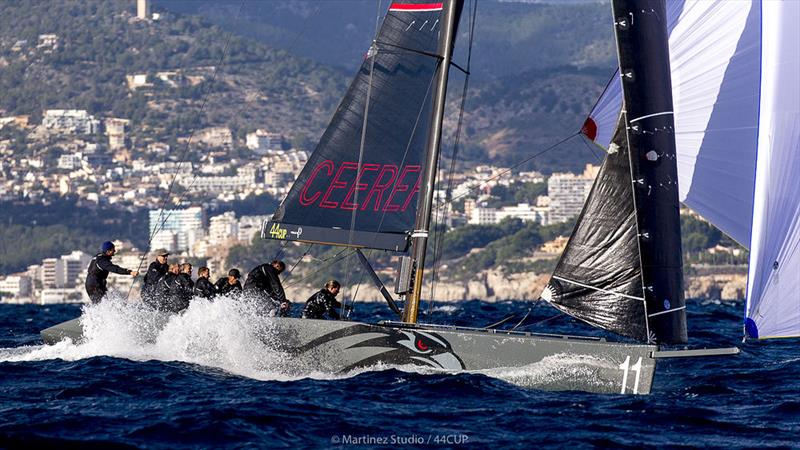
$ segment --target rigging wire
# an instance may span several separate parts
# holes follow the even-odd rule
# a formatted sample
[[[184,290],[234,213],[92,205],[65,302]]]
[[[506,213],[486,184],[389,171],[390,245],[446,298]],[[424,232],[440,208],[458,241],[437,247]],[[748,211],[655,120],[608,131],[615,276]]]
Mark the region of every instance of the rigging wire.
[[[226,62],[225,59],[233,33],[233,29],[228,34],[224,48],[220,59],[213,72],[211,81],[205,90],[203,100],[197,114],[198,118],[206,106],[212,88],[216,81],[218,72],[224,67],[234,65],[236,63]],[[157,224],[153,231],[149,236],[148,241],[148,247],[157,233],[158,233],[172,214],[171,210],[162,221],[164,209],[171,193],[178,175],[177,169],[171,181],[159,211],[159,215],[156,220]],[[303,34],[309,29],[308,20],[306,20],[306,26],[299,31],[290,42],[290,44],[285,51],[291,53],[295,45]],[[196,130],[193,128],[178,162],[178,169],[185,162],[184,158],[190,146],[193,137]],[[190,185],[186,188],[176,203],[180,204],[193,187],[197,178],[197,173],[194,171]],[[234,24],[238,23],[242,12],[244,8],[245,0],[241,0],[237,13],[234,19]],[[241,113],[253,100],[243,102],[234,117],[238,118],[243,117]],[[274,259],[278,259],[285,249],[286,243],[284,240]],[[141,268],[148,252],[144,252],[139,262],[139,267]],[[134,280],[126,295],[127,299],[137,280]],[[250,62],[238,63],[241,64],[263,64],[264,61],[260,62]],[[316,15],[322,6],[317,6],[311,16]],[[162,159],[162,163],[167,159],[166,153]],[[184,60],[184,69],[188,60]]]
[[[152,241],[155,236],[163,227],[173,212],[171,210],[165,218],[161,220],[167,203],[174,187],[176,181],[179,174],[179,169],[183,162],[184,157],[188,151],[195,132],[194,128],[190,134],[182,153],[176,169],[163,200],[160,208],[156,226],[150,234],[147,243],[149,248]],[[224,68],[226,55],[233,35],[233,31],[229,31],[219,62],[214,68],[211,81],[208,85],[204,92],[203,99],[197,114],[198,118],[206,106],[210,92],[216,81],[217,76],[220,70]],[[238,22],[240,16],[244,6],[245,0],[241,0],[234,23]],[[124,298],[128,299],[133,288],[136,284],[137,279],[135,277]],[[140,258],[137,269],[141,268],[148,253],[146,250]],[[188,187],[179,199],[179,203],[189,190]],[[193,178],[191,186],[195,183]],[[162,161],[166,159],[165,155]]]
[[[326,264],[322,266],[317,270],[287,284],[285,287],[286,288],[294,286],[310,278],[318,273],[323,270],[342,260],[351,256],[355,254],[355,250],[345,247],[338,253]],[[349,250],[350,252],[343,255],[342,254]],[[329,260],[323,260],[324,262]]]
[[[603,159],[595,153],[595,151],[592,147],[587,141],[588,138],[584,135],[582,135],[582,139],[581,140],[583,143],[591,153],[596,159],[598,162],[602,162]]]
[[[515,169],[548,152],[562,145],[581,134],[581,132],[579,131],[568,136],[537,153],[527,158],[507,169],[495,175],[480,181],[477,186],[467,190],[466,192],[450,200],[450,204],[470,194],[483,188],[485,184],[506,175]]]
[[[367,54],[370,59],[370,68],[364,110],[360,140],[358,159],[354,184],[357,186],[360,181],[360,175],[363,162],[366,141],[366,137],[369,114],[369,108],[374,77],[375,62],[379,50],[376,42],[378,37],[380,20],[381,6],[382,0],[377,0],[377,9],[373,41]],[[348,244],[352,245],[358,208],[353,208],[351,215],[350,227],[348,239]],[[351,296],[351,305],[355,303],[357,293],[359,293],[357,288]],[[343,297],[342,306],[342,317],[345,313],[347,299]],[[353,203],[358,205],[359,190],[356,189]],[[345,281],[345,285],[349,286],[351,272],[348,270]]]
[[[478,0],[472,0],[472,7],[470,11],[470,26],[465,76],[460,105],[459,116],[456,129],[445,197],[445,201],[437,203],[435,220],[434,225],[446,226],[446,219],[451,201],[453,183],[464,117],[465,105],[468,94],[474,33],[477,16],[477,6]],[[441,264],[444,239],[441,228],[434,226],[436,233],[434,241],[433,267],[431,281],[431,291],[426,315],[430,316],[435,302],[435,289]]]

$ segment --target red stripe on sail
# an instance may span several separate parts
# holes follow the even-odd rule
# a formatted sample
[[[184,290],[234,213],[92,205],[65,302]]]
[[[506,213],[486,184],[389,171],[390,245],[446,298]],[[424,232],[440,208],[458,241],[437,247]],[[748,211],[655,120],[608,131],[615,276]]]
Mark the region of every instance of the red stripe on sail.
[[[442,10],[443,6],[442,1],[438,3],[423,3],[417,4],[395,3],[391,4],[389,11],[403,11],[407,12],[422,11],[435,11]]]

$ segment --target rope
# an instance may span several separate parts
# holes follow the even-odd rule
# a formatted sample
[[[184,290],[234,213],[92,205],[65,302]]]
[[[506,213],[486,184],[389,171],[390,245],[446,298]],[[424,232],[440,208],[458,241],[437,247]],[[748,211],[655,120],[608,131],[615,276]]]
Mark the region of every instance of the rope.
[[[311,249],[314,245],[314,243],[309,244],[309,245],[306,250],[284,276],[284,279],[290,275],[297,266],[305,257],[309,253]]]
[[[317,270],[286,285],[285,288],[287,288],[296,285],[309,278],[315,275],[330,266],[354,254],[355,254],[355,250],[350,249],[346,247],[332,258],[336,259],[334,259]],[[343,255],[340,255],[348,250],[352,250],[348,253]]]
[[[453,198],[450,203],[454,202],[482,188],[482,186],[489,182],[497,179],[509,173],[513,170],[550,151],[562,145],[575,137],[581,135],[580,130],[570,135],[539,152],[525,159],[511,167],[493,176],[480,181],[476,187],[468,190],[463,194]]]
[[[375,61],[377,57],[378,48],[376,43],[379,31],[381,4],[381,0],[377,0],[377,9],[374,36],[373,41],[368,52],[376,51],[370,57],[370,69],[366,95],[360,140],[358,161],[356,171],[356,176],[354,182],[356,187],[360,181],[360,174],[363,163],[370,104],[374,75]],[[358,208],[353,208],[351,215],[351,219],[348,240],[348,244],[352,245],[355,228],[356,217],[358,212]],[[358,205],[359,190],[356,189],[353,203]],[[350,272],[348,271],[346,276],[345,283],[346,287],[350,285]],[[347,300],[343,295],[342,308],[343,308],[342,315],[344,315],[344,311]],[[351,297],[354,304],[356,296],[358,291],[357,288]]]
[[[584,136],[586,135],[582,135],[582,137],[581,141],[589,150],[596,159],[598,162],[602,162],[602,158],[595,153],[595,151],[589,143],[585,140],[589,139]]]

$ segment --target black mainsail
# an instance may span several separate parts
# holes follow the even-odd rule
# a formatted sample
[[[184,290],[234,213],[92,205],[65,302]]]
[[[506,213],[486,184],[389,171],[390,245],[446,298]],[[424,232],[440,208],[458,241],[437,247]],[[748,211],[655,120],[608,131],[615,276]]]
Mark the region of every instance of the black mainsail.
[[[425,144],[431,116],[431,102],[434,78],[440,59],[436,55],[438,37],[441,27],[442,2],[411,1],[392,3],[364,61],[311,157],[275,214],[264,226],[261,236],[269,238],[400,251],[406,251],[414,224],[424,162]]]
[[[611,146],[572,236],[543,296],[556,307],[595,326],[643,341],[665,343],[685,343],[687,339],[682,269],[682,259],[673,112],[665,4],[663,0],[613,0],[613,7],[620,71],[624,96],[623,111]]]

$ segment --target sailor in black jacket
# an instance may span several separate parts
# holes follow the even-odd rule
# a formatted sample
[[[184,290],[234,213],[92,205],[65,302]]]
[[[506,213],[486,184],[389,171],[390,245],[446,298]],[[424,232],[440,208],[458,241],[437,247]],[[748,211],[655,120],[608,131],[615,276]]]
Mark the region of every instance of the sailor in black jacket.
[[[285,269],[285,264],[281,261],[275,260],[270,263],[260,265],[250,271],[247,277],[244,287],[244,294],[264,301],[270,312],[280,316],[286,316],[292,304],[286,298],[279,276]]]
[[[195,283],[194,290],[194,294],[199,297],[207,299],[211,299],[216,295],[217,291],[216,287],[210,282],[209,277],[209,271],[208,267],[201,267],[198,271],[198,277]]]
[[[94,256],[87,269],[87,275],[85,283],[86,291],[90,298],[93,304],[99,303],[107,291],[107,278],[110,272],[123,275],[129,275],[136,277],[138,272],[123,268],[112,263],[111,260],[116,251],[113,243],[109,241],[102,243],[101,252]]]
[[[191,277],[192,271],[192,265],[188,263],[184,263],[180,265],[180,273],[178,274],[172,295],[173,312],[180,312],[188,307],[194,292],[194,283]]]
[[[329,319],[340,320],[340,315],[337,309],[342,309],[342,304],[335,299],[340,291],[341,286],[339,282],[335,280],[330,280],[325,285],[325,287],[310,297],[308,299],[302,313],[302,318],[315,319],[325,319],[326,313]]]
[[[242,286],[239,280],[241,276],[239,270],[234,268],[229,271],[227,277],[222,277],[216,282],[215,287],[218,295],[227,295],[231,293],[235,295],[242,293]]]
[[[152,304],[156,309],[163,311],[173,311],[174,308],[172,298],[178,291],[178,277],[180,273],[180,268],[179,264],[169,264],[168,272],[161,277],[153,290],[153,294],[154,300]]]
[[[144,277],[141,292],[141,297],[144,302],[152,306],[156,303],[154,298],[154,289],[160,279],[167,273],[169,265],[168,266],[167,259],[170,253],[165,249],[161,248],[156,250],[156,260],[149,265],[147,272]]]

